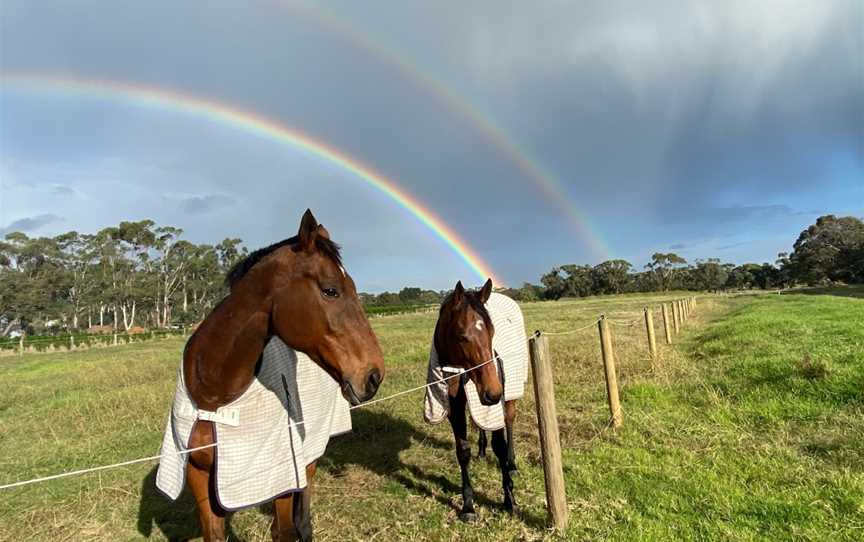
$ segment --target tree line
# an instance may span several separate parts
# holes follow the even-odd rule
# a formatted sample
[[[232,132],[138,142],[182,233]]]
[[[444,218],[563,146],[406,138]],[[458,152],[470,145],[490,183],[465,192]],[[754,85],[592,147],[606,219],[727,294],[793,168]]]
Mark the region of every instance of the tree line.
[[[635,270],[630,262],[618,259],[603,262],[595,266],[572,264],[555,267],[541,277],[540,285],[526,283],[520,288],[507,290],[507,294],[521,301],[636,292],[659,292],[674,290],[713,291],[735,289],[776,289],[804,285],[814,286],[818,285],[864,283],[864,223],[860,218],[825,215],[799,234],[791,253],[780,253],[774,263],[747,263],[738,265],[711,258],[689,263],[676,253],[655,253],[641,271]]]
[[[249,253],[238,238],[227,238],[216,244],[194,244],[182,238],[183,229],[157,225],[150,219],[105,228],[92,235],[73,231],[53,237],[32,238],[20,232],[8,233],[0,244],[0,337],[16,329],[35,334],[88,329],[100,326],[128,332],[132,327],[165,328],[198,322],[228,293],[223,278],[232,265]],[[781,253],[773,263],[735,265],[711,258],[690,263],[675,253],[655,253],[641,272],[624,260],[610,260],[594,266],[573,264],[556,267],[541,277],[540,286],[527,283],[520,288],[503,289],[503,293],[522,301],[607,294],[680,290],[769,289],[805,284],[864,283],[864,224],[859,218],[825,215],[800,234],[791,253]],[[397,293],[359,294],[368,312],[439,304],[448,292],[405,287]]]
[[[8,233],[0,243],[0,338],[14,332],[32,334],[111,329],[125,331],[138,327],[153,329],[175,327],[199,322],[229,292],[223,278],[233,265],[249,253],[240,238],[227,238],[216,244],[195,244],[182,238],[183,229],[157,225],[153,220],[125,221],[91,235],[74,231],[51,237],[32,238],[21,232]],[[397,293],[359,294],[368,312],[387,312],[440,303],[446,292],[407,287]]]
[[[32,238],[21,232],[8,233],[0,244],[0,336],[6,336],[14,329],[23,330],[29,334],[110,326],[117,330],[129,331],[133,327],[165,328],[199,321],[227,292],[223,277],[228,269],[247,253],[240,240],[227,238],[215,245],[195,244],[181,238],[183,231],[179,228],[157,225],[150,219],[105,228],[94,234],[84,234],[72,231],[53,237]]]

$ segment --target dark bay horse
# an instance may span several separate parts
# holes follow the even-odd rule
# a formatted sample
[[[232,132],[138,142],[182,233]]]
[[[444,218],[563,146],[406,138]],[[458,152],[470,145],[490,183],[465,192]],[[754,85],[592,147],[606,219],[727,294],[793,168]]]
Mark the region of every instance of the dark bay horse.
[[[440,365],[468,370],[481,365],[497,355],[493,350],[492,341],[495,331],[491,318],[484,305],[488,301],[492,291],[492,282],[490,278],[479,291],[466,291],[461,282],[457,282],[455,289],[442,303],[434,335],[434,343]],[[468,469],[471,457],[471,446],[467,439],[465,377],[448,380],[449,419],[455,438],[457,460],[461,470],[463,506],[459,517],[464,521],[472,521],[475,517],[472,488]],[[502,474],[505,510],[513,512],[516,504],[513,493],[512,474],[516,469],[513,447],[512,429],[516,411],[516,401],[504,401],[505,427],[492,432],[492,448],[497,457]],[[494,361],[465,374],[475,384],[481,404],[488,406],[494,405],[503,399],[503,387]],[[481,454],[485,453],[486,440],[485,432],[481,430],[479,443]]]
[[[205,318],[187,344],[183,356],[183,376],[190,396],[200,409],[213,411],[241,396],[254,379],[256,366],[269,339],[276,335],[289,347],[306,354],[340,384],[344,396],[354,406],[374,396],[384,376],[383,355],[362,308],[353,281],[341,265],[338,246],[330,240],[329,234],[308,209],[302,218],[298,235],[252,253],[229,272],[230,294]],[[225,514],[215,496],[215,448],[190,453],[186,478],[197,503],[204,541],[225,541]],[[274,499],[275,515],[271,529],[273,540],[312,540],[311,486],[302,491]],[[188,443],[191,448],[214,443],[213,422],[197,420]],[[306,467],[309,486],[316,467],[314,462]]]

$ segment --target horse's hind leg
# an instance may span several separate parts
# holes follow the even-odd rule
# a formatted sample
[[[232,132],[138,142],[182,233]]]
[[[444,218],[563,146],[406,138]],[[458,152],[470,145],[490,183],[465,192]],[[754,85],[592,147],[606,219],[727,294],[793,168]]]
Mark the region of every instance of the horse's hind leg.
[[[186,473],[187,482],[195,498],[204,542],[222,542],[226,541],[225,524],[225,511],[220,507],[216,498],[211,476],[215,459],[214,447],[190,453]],[[198,422],[193,429],[189,443],[190,448],[200,447],[214,442],[211,422]]]
[[[487,439],[486,432],[482,429],[478,427],[479,434],[478,441],[478,457],[483,459],[486,455],[487,445]]]
[[[468,469],[471,458],[471,448],[467,438],[467,430],[465,414],[466,398],[464,390],[461,385],[456,397],[450,397],[450,412],[448,417],[453,431],[456,447],[456,453],[461,472],[463,504],[459,517],[464,521],[473,521],[476,517],[473,504],[474,496]]]

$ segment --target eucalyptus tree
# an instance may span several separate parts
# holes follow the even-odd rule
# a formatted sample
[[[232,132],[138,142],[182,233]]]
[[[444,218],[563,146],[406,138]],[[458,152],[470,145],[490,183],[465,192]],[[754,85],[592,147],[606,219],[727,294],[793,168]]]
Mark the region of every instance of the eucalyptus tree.
[[[592,268],[593,288],[595,294],[616,294],[624,292],[627,288],[630,280],[630,272],[632,265],[625,260],[617,259],[602,262]]]
[[[43,327],[56,324],[56,316],[62,312],[64,301],[62,289],[63,281],[62,259],[56,242],[49,238],[31,238],[21,232],[13,232],[6,235],[5,240],[0,246],[2,270],[1,294],[3,316],[7,322],[18,322],[24,328],[34,325]]]
[[[824,280],[850,282],[864,282],[864,221],[855,217],[838,217],[831,215],[818,217],[817,222],[801,232],[793,247],[793,251],[789,258],[792,276],[803,282],[814,284]]]
[[[79,318],[85,310],[90,314],[92,297],[98,286],[98,252],[94,242],[95,236],[71,231],[54,237],[59,254],[62,272],[65,278],[64,285],[66,290],[65,295],[68,306],[69,317],[73,328],[79,328]],[[92,318],[88,318],[88,326],[92,324]]]
[[[687,263],[685,259],[674,253],[662,253],[658,252],[653,254],[650,262],[644,266],[653,276],[659,290],[665,292],[672,288],[676,278]]]

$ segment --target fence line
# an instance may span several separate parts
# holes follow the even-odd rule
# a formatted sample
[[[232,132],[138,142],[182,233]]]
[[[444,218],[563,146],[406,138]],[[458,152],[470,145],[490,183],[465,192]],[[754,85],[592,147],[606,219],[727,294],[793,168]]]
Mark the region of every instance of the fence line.
[[[55,348],[52,352],[68,352],[82,348],[120,346],[119,339],[125,344],[133,342],[142,342],[169,337],[183,337],[188,336],[188,330],[172,331],[165,330],[137,333],[91,334],[44,336],[38,336],[31,338],[19,337],[18,341],[6,341],[0,344],[0,354],[9,355],[17,351],[20,356],[26,353],[42,353],[51,347]]]
[[[583,331],[592,327],[599,321],[596,320],[576,329],[567,331],[551,332],[542,332],[543,335],[554,336],[558,336],[569,335],[577,333]],[[538,332],[535,332],[535,336]]]
[[[599,319],[574,330],[544,333],[536,330],[529,338],[529,345],[532,349],[544,335],[558,336],[574,334],[597,325],[600,333],[601,356],[603,360],[610,414],[609,422],[612,428],[620,427],[623,422],[623,413],[618,392],[612,336],[609,324],[631,327],[642,319],[624,322],[607,319],[603,314]],[[535,397],[535,402],[538,406],[538,424],[542,446],[558,448],[544,451],[544,457],[548,454],[560,456],[560,440],[557,423],[550,423],[549,406],[540,409],[538,401],[551,406],[551,412],[554,413],[554,387],[551,382],[551,362],[548,358],[548,347],[543,347],[544,352],[538,353],[531,350],[533,359],[534,355],[544,357],[543,363],[550,368],[543,378],[549,381],[543,387],[545,397]],[[161,454],[113,464],[75,470],[38,478],[0,485],[0,490],[18,487],[156,460],[162,458]],[[557,503],[563,498],[563,476],[546,470],[555,466],[549,467],[545,461],[543,466],[547,484],[547,496],[555,495],[554,502],[550,499],[549,517],[557,528],[566,525],[566,509],[563,513]],[[350,407],[351,411],[429,388],[452,379],[496,361],[497,356],[473,367],[429,383]],[[686,299],[674,300],[671,304],[676,317],[674,332],[679,333],[679,318],[684,324],[683,311],[694,314],[696,306],[696,295]],[[649,307],[643,307],[649,351],[653,361],[657,357],[653,334],[653,313]],[[666,303],[661,301],[663,312],[667,343],[671,344],[669,320]],[[180,455],[218,446],[217,442],[208,445],[176,452]],[[303,425],[305,421],[291,422],[295,426]],[[168,332],[159,335],[181,335]],[[149,335],[155,340],[155,332]],[[70,336],[70,344],[74,341]]]
[[[138,463],[160,459],[163,454],[131,460],[113,464],[76,470],[49,476],[0,485],[0,490],[9,489],[56,479],[126,466]],[[468,369],[464,369],[459,372],[424,385],[404,390],[388,396],[349,407],[351,411],[385,401],[434,386],[454,378],[459,378],[464,374],[478,369],[497,360],[497,356]],[[182,455],[203,449],[217,447],[218,442],[203,446],[178,452],[175,455]],[[304,425],[305,421],[292,422],[292,426],[296,427]]]

